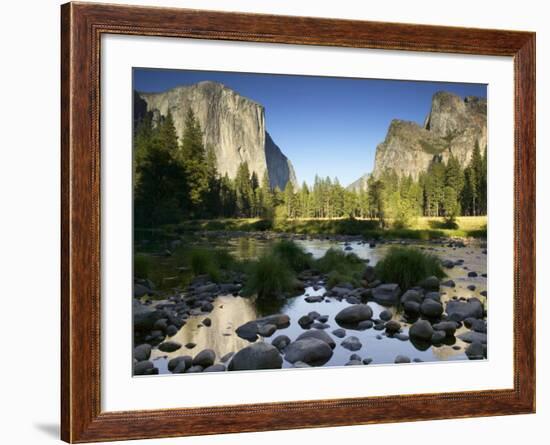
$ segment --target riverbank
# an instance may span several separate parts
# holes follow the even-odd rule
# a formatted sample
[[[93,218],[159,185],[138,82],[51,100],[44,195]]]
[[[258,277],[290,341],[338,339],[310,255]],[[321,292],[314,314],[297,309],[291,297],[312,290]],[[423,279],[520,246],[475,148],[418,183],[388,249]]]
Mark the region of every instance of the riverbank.
[[[175,225],[168,225],[163,228],[168,231],[177,233],[207,231],[248,232],[271,232],[314,236],[323,235],[338,235],[361,236],[367,239],[408,239],[425,240],[450,237],[470,238],[487,238],[487,216],[478,216],[474,217],[457,217],[455,227],[449,227],[443,218],[431,217],[419,217],[414,219],[407,228],[392,228],[389,221],[388,228],[380,229],[376,220],[364,219],[295,219],[265,220],[254,218],[237,218],[198,220],[188,220]]]

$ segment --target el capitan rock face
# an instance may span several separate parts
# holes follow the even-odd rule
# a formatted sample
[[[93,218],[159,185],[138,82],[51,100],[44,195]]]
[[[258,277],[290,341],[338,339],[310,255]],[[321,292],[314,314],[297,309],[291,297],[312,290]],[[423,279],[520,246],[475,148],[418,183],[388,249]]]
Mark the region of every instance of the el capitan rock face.
[[[260,182],[266,170],[272,187],[284,189],[288,180],[296,187],[296,177],[291,163],[272,140],[266,131],[264,107],[217,82],[204,81],[193,85],[177,87],[162,93],[136,93],[139,98],[136,102],[142,110],[144,102],[146,110],[152,112],[155,120],[160,114],[164,116],[171,112],[178,137],[182,136],[184,130],[186,113],[191,107],[203,130],[205,145],[214,147],[218,170],[222,176],[227,173],[230,178],[234,178],[240,163],[246,161],[251,172],[256,172]]]
[[[426,171],[436,156],[446,163],[452,154],[464,168],[469,162],[477,141],[481,150],[485,149],[487,142],[487,103],[486,99],[475,97],[468,97],[464,99],[449,92],[437,92],[432,99],[431,109],[422,127],[414,122],[395,119],[391,122],[384,141],[377,146],[376,151],[374,168],[372,174],[374,178],[378,178],[385,170],[393,170],[400,176],[410,176],[416,180],[422,172]],[[361,179],[351,184],[348,189],[355,189]]]

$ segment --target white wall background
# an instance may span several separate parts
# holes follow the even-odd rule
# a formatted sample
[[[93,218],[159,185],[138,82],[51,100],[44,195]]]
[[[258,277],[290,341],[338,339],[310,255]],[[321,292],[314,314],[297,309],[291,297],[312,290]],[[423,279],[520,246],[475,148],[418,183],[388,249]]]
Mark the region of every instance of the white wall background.
[[[3,303],[0,313],[3,354],[0,379],[2,422],[0,436],[3,442],[41,444],[58,440],[59,392],[59,55],[59,0],[28,0],[24,2],[4,2],[2,9],[0,86],[2,90],[0,110],[0,209],[0,269]],[[550,361],[547,354],[550,337],[542,319],[550,308],[548,301],[550,288],[544,277],[550,263],[550,238],[543,225],[550,217],[549,201],[545,193],[550,187],[549,175],[544,174],[549,160],[550,129],[544,124],[550,120],[550,87],[546,81],[550,75],[550,33],[545,2],[535,0],[511,1],[464,1],[448,3],[437,0],[390,0],[382,2],[283,0],[130,0],[117,0],[124,3],[357,19],[529,30],[537,32],[538,198],[538,330],[538,406],[536,415],[408,423],[202,437],[198,438],[152,440],[147,443],[208,444],[244,444],[294,442],[329,444],[358,441],[396,441],[412,445],[443,439],[447,445],[462,444],[468,441],[489,441],[502,444],[518,443],[539,436],[544,443],[550,419],[549,381]]]

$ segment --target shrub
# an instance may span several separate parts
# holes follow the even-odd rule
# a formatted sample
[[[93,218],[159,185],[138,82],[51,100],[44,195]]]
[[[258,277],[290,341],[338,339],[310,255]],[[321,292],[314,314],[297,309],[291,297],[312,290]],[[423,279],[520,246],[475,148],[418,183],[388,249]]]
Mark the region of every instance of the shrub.
[[[151,267],[151,262],[148,256],[141,254],[135,254],[134,257],[134,277],[137,278],[145,279],[149,278],[150,271]]]
[[[257,261],[250,264],[245,285],[242,292],[243,296],[250,296],[257,294],[258,298],[275,297],[287,291],[291,291],[295,282],[295,277],[288,265],[277,255],[272,254],[266,254],[261,257]]]
[[[206,274],[214,281],[219,281],[221,278],[220,267],[216,260],[216,251],[203,248],[195,248],[191,250],[189,258],[190,266],[194,275],[199,275]]]
[[[307,254],[302,247],[292,241],[286,240],[280,240],[272,246],[272,253],[277,256],[293,270],[296,272],[300,272],[311,267],[312,260],[311,255]]]
[[[315,266],[319,271],[328,274],[327,285],[330,288],[343,283],[350,283],[355,286],[359,286],[361,283],[362,275],[365,269],[365,263],[358,256],[353,253],[345,253],[342,249],[332,248],[326,251],[324,256],[316,261]]]
[[[384,282],[389,283],[395,283],[399,284],[400,288],[404,291],[417,284],[421,281],[430,276],[435,276],[442,279],[445,275],[439,260],[436,256],[411,247],[391,247],[383,259],[376,264],[375,271],[377,277]]]

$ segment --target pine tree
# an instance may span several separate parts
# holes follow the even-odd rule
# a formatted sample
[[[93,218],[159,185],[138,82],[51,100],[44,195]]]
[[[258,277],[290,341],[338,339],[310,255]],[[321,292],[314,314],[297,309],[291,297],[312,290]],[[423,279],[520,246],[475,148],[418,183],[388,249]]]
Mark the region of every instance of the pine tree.
[[[251,185],[251,178],[249,170],[248,163],[245,161],[239,165],[235,179],[235,186],[236,206],[237,216],[242,217],[250,217],[252,204],[251,199],[253,192]]]

